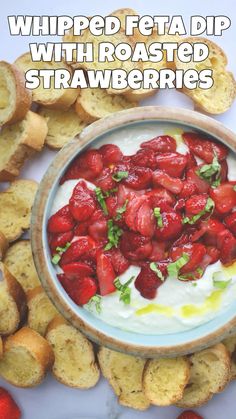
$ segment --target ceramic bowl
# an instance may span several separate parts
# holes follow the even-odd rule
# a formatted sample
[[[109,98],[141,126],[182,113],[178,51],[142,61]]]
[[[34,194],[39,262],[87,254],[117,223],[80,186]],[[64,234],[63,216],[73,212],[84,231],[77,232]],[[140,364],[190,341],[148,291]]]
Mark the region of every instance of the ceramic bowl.
[[[47,239],[46,227],[53,201],[58,187],[59,181],[69,165],[76,156],[87,148],[95,146],[98,141],[109,142],[109,136],[115,132],[122,135],[135,127],[141,132],[148,132],[150,127],[156,127],[157,134],[165,127],[172,129],[180,128],[191,130],[198,130],[202,133],[206,133],[216,139],[224,143],[235,152],[236,150],[236,136],[220,123],[202,114],[184,109],[180,109],[151,106],[135,108],[117,113],[96,122],[84,129],[80,136],[72,140],[57,154],[40,184],[33,209],[31,230],[34,261],[43,287],[61,314],[77,328],[87,335],[91,340],[114,349],[146,357],[173,356],[194,352],[218,341],[236,329],[236,301],[221,315],[206,323],[187,331],[176,333],[157,335],[147,335],[125,331],[109,325],[73,302],[64,290],[57,279],[55,271],[52,265]]]

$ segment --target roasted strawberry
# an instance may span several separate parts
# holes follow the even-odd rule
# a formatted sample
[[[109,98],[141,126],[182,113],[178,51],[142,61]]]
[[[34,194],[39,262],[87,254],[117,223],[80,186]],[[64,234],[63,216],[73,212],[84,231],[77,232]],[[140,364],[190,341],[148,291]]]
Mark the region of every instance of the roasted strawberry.
[[[116,187],[116,182],[112,179],[113,171],[109,168],[104,168],[94,182],[96,186],[101,188],[104,191],[108,191]]]
[[[153,208],[158,207],[162,207],[160,206],[166,205],[165,209],[166,208],[169,207],[173,207],[175,200],[174,196],[167,190],[165,188],[159,187],[160,188],[156,188],[151,191],[146,193],[146,195],[148,198]]]
[[[104,218],[103,220],[100,220],[96,221],[89,226],[88,230],[89,234],[94,240],[99,241],[106,240],[107,238],[107,230],[108,232],[107,222]]]
[[[157,170],[153,172],[153,183],[155,187],[161,186],[165,188],[174,194],[179,194],[181,191],[183,187],[183,181],[179,179],[171,177],[165,172],[161,170]]]
[[[138,151],[135,155],[131,156],[132,165],[142,167],[147,167],[153,170],[157,169],[157,165],[155,153],[153,150],[149,149],[145,148],[147,149],[142,149]]]
[[[123,183],[127,186],[131,188],[136,190],[140,190],[146,188],[150,186],[152,181],[152,172],[149,168],[145,167],[134,167],[130,169],[128,173],[128,177],[123,180]]]
[[[161,153],[156,156],[156,158],[157,168],[164,171],[165,172],[170,176],[180,178],[182,175],[186,166],[187,162],[187,158],[186,156],[179,153]]]
[[[210,163],[212,162],[216,154],[219,161],[223,160],[227,157],[228,151],[226,147],[222,144],[211,141],[208,137],[197,133],[187,132],[183,134],[184,140],[188,146],[191,152],[205,161],[205,162]]]
[[[68,291],[67,291],[72,300],[78,305],[83,306],[81,305],[87,304],[92,297],[96,294],[97,290],[97,285],[95,279],[91,277],[82,277],[84,278],[77,279],[73,281],[73,288]]]
[[[189,243],[182,246],[176,247],[171,250],[170,254],[171,260],[175,261],[180,258],[183,254],[187,254],[189,257],[189,261],[181,268],[180,272],[181,274],[185,274],[190,272],[194,272],[195,270],[199,268],[203,259],[206,254],[206,247],[203,245],[199,243]]]
[[[134,231],[136,231],[145,236],[151,236],[154,234],[155,224],[153,211],[148,201],[146,196],[142,196],[138,197],[134,196],[129,202],[126,209],[125,214],[125,221],[128,227]]]
[[[68,279],[80,279],[86,276],[89,276],[94,274],[94,272],[93,268],[89,265],[83,262],[74,262],[69,264],[63,265],[61,267],[65,274]]]
[[[152,252],[148,258],[150,261],[154,261],[154,262],[163,260],[165,258],[166,242],[159,242],[155,240],[152,240]]]
[[[49,218],[47,229],[49,233],[63,233],[72,230],[75,224],[75,222],[70,211],[69,205],[66,205],[58,211],[53,215]]]
[[[176,202],[174,206],[174,211],[178,212],[179,211],[184,209],[185,207],[185,200],[182,198],[181,198],[177,201]],[[171,211],[171,207],[168,211],[167,209],[166,212],[167,212]]]
[[[121,251],[127,259],[130,259],[135,261],[144,260],[149,257],[152,251],[152,244],[149,237],[146,237],[141,235],[137,233],[126,231],[122,236],[120,242],[120,247]]]
[[[96,178],[101,172],[103,168],[103,164],[102,157],[97,150],[88,150],[81,155],[73,161],[66,173],[61,179],[60,184],[64,183],[66,180],[83,178],[87,180],[92,180]]]
[[[113,144],[106,144],[102,146],[98,150],[102,156],[103,164],[106,166],[110,166],[108,165],[114,164],[122,160],[123,154],[118,146]]]
[[[135,281],[135,286],[136,288],[144,298],[149,299],[154,299],[156,296],[157,292],[157,288],[163,283],[156,273],[152,271],[148,265],[141,268],[141,271],[137,277]]]
[[[63,254],[60,261],[60,266],[77,261],[88,252],[96,246],[94,240],[88,236],[82,236],[77,238],[77,240],[73,242],[67,250]]]
[[[161,227],[157,225],[155,236],[159,241],[164,241],[172,239],[175,239],[181,232],[183,227],[182,220],[181,216],[177,213],[174,211],[170,211],[172,212],[165,212],[161,214],[162,223],[162,227]]]
[[[88,228],[90,224],[88,220],[77,224],[74,229],[74,235],[75,237],[84,236],[88,235]]]
[[[206,221],[207,222],[202,221],[200,225],[200,229],[202,232],[203,239],[205,244],[211,246],[216,246],[217,242],[217,238],[220,233],[225,230],[225,227],[218,219],[212,218]],[[199,239],[200,237],[196,238]]]
[[[188,170],[186,175],[187,181],[192,183],[196,185],[195,186],[196,190],[200,193],[207,193],[209,189],[210,186],[208,182],[200,178],[198,174],[197,173],[199,169],[198,165],[197,167],[193,167]]]
[[[213,200],[214,200],[217,212],[221,214],[225,214],[231,211],[236,205],[236,189],[234,184],[227,182],[226,182],[213,189],[210,189],[210,195]]]
[[[180,198],[186,199],[190,197],[198,192],[197,189],[196,185],[192,182],[188,181],[183,181],[183,187],[179,195],[179,199]]]
[[[195,412],[191,410],[187,410],[189,411],[185,411],[180,414],[177,419],[204,419],[204,418]]]
[[[108,252],[111,259],[112,265],[116,274],[119,275],[126,271],[128,268],[130,264],[129,262],[124,256],[119,249],[115,249],[113,248]]]
[[[189,218],[190,217],[194,215],[197,215],[202,211],[205,209],[208,197],[208,196],[209,195],[205,194],[193,195],[188,199],[186,200],[185,207],[186,214]]]
[[[152,150],[156,152],[166,153],[167,152],[175,152],[176,148],[176,141],[173,137],[166,135],[161,135],[163,136],[158,136],[148,141],[142,143],[140,147],[144,149],[145,148],[147,148]]]
[[[225,218],[224,221],[228,229],[236,236],[236,212],[234,212],[232,213]]]
[[[115,291],[116,289],[114,283],[115,277],[116,279],[116,274],[113,267],[112,262],[109,256],[102,253],[98,255],[97,260],[97,277],[98,279],[100,292],[102,296],[109,294]]]
[[[219,234],[217,238],[217,246],[220,251],[220,259],[223,264],[229,264],[233,263],[236,259],[236,240],[232,233],[228,230],[226,229],[220,233]]]
[[[73,231],[67,231],[67,232],[56,234],[51,235],[51,237],[49,241],[51,250],[55,250],[58,247],[63,247],[68,243],[70,243],[74,235]]]
[[[94,212],[96,207],[96,203],[95,199],[94,192],[87,188],[86,184],[84,181],[80,181],[76,186],[73,191],[73,193],[70,199],[69,204],[70,211],[74,218],[75,219],[80,222],[85,221],[91,217],[91,216]]]
[[[212,264],[218,261],[220,257],[220,252],[216,247],[212,246],[207,246],[206,249],[207,253],[210,257],[211,258],[211,262],[210,263]]]
[[[21,417],[21,412],[19,408],[14,400],[8,391],[1,387],[0,388],[0,419],[20,419]]]
[[[186,169],[187,169],[197,166],[197,161],[194,155],[190,152],[186,154],[187,160]]]
[[[220,181],[223,182],[227,182],[228,178],[228,165],[227,160],[223,160],[220,164],[221,165],[220,176]]]

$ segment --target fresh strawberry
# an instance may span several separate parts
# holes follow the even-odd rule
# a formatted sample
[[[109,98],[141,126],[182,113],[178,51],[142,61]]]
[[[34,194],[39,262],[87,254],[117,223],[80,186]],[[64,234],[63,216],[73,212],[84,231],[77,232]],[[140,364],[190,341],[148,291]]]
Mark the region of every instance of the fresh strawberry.
[[[0,419],[20,419],[21,417],[21,412],[19,408],[14,400],[8,391],[1,387],[0,388]]]
[[[165,258],[166,242],[159,242],[155,240],[152,240],[152,252],[148,258],[150,261],[154,261],[154,262],[163,260]]]
[[[233,263],[236,259],[236,240],[232,233],[228,230],[226,229],[220,233],[217,238],[217,246],[220,251],[220,259],[223,265],[224,264],[229,264]]]
[[[135,286],[136,288],[144,298],[151,299],[155,298],[157,293],[157,289],[162,283],[161,279],[158,277],[156,273],[152,271],[148,265],[143,267],[142,267],[141,271],[137,277],[135,281]]]
[[[135,261],[144,260],[149,257],[152,251],[152,244],[149,237],[146,237],[141,235],[137,233],[126,231],[128,232],[124,232],[121,238],[120,243],[120,247],[121,251],[127,259],[130,259]]]
[[[191,410],[187,410],[189,411],[185,411],[180,414],[177,419],[204,419],[204,418],[195,412]]]
[[[87,180],[92,180],[96,178],[101,172],[103,168],[103,163],[102,158],[100,154],[97,150],[88,150],[80,156],[73,161],[66,173],[61,179],[60,184],[64,183],[66,180],[83,178]]]
[[[199,169],[198,165],[197,167],[193,167],[188,170],[186,175],[187,181],[192,183],[195,185],[195,189],[200,193],[207,193],[209,189],[209,183],[199,177],[197,173]]]
[[[109,256],[102,253],[98,255],[97,262],[97,275],[99,284],[100,292],[102,296],[109,294],[115,291],[116,289],[114,283],[115,277],[116,279],[116,274],[113,267],[112,262],[109,257]]]
[[[217,155],[219,161],[223,160],[227,157],[228,151],[226,147],[222,144],[214,142],[209,139],[203,135],[196,133],[191,132],[187,132],[183,134],[183,136],[185,142],[188,146],[191,152],[205,161],[205,162],[210,163],[212,162],[215,155]]]
[[[157,226],[156,232],[155,235],[157,239],[157,240],[164,241],[174,239],[181,233],[183,227],[182,220],[181,216],[177,213],[174,211],[170,211],[172,212],[165,212],[161,214],[161,217],[163,226],[161,227]]]
[[[89,265],[83,262],[74,262],[69,264],[63,265],[61,267],[65,274],[68,279],[80,279],[86,276],[88,276],[93,275],[94,271],[92,267]]]
[[[206,254],[206,250],[205,246],[199,243],[189,243],[182,246],[176,247],[171,250],[170,254],[171,260],[175,261],[180,258],[183,254],[187,254],[190,258],[188,262],[181,268],[180,273],[184,274],[195,271],[200,265],[203,260],[203,259]]]
[[[231,211],[236,205],[236,194],[235,185],[231,183],[227,182],[226,182],[213,189],[210,189],[210,197],[214,200],[217,212],[221,214],[225,214]]]
[[[85,182],[84,181],[80,181],[76,186],[73,191],[73,193],[70,199],[69,204],[70,211],[73,216],[76,220],[80,222],[85,221],[91,217],[91,216],[94,212],[96,207],[96,203],[94,193],[90,190],[87,187]]]
[[[108,191],[116,187],[116,182],[112,179],[113,171],[109,168],[104,168],[94,182],[96,186],[101,188],[104,191]]]
[[[102,156],[103,164],[106,166],[110,166],[108,165],[114,164],[122,160],[123,154],[118,146],[113,144],[106,144],[102,146],[98,150]]]
[[[138,190],[146,188],[150,186],[152,181],[152,172],[149,168],[145,167],[132,167],[128,173],[128,177],[124,179],[123,183],[127,186],[133,189]]]
[[[58,211],[53,215],[49,218],[47,229],[49,233],[55,233],[53,234],[64,233],[72,230],[75,224],[75,222],[70,211],[69,205],[66,205]]]
[[[148,141],[142,143],[140,147],[143,148],[147,148],[153,150],[153,151],[162,153],[169,152],[175,152],[176,148],[176,141],[173,137],[166,135],[161,135],[163,136],[158,136]]]
[[[209,195],[205,194],[193,195],[188,199],[186,200],[185,207],[186,215],[189,217],[191,217],[198,214],[205,209],[206,204],[207,202],[208,196]]]
[[[153,182],[155,187],[157,187],[161,186],[165,188],[174,194],[179,194],[181,191],[183,187],[183,181],[177,178],[174,178],[170,176],[165,172],[161,170],[157,170],[153,172]]]
[[[165,172],[169,175],[173,177],[177,177],[177,178],[181,177],[183,173],[187,163],[187,158],[186,156],[179,153],[161,153],[156,156],[156,158],[157,168],[164,171]]]
[[[186,199],[192,196],[192,195],[197,193],[197,188],[195,184],[195,183],[188,181],[183,181],[183,187],[179,195],[179,198],[183,198]]]
[[[167,190],[165,188],[159,187],[160,188],[156,188],[151,191],[146,193],[146,195],[148,198],[151,204],[152,208],[159,207],[160,207],[164,204],[168,205],[169,207],[173,207],[175,200],[174,196]]]
[[[153,211],[148,201],[146,196],[136,197],[135,195],[129,202],[125,214],[125,221],[129,228],[140,233],[142,235],[151,237],[154,234],[155,224]]]
[[[117,275],[119,275],[126,271],[130,265],[129,261],[127,260],[118,248],[116,249],[114,249],[114,248],[110,250],[109,253],[114,270]]]
[[[54,252],[57,247],[63,247],[68,243],[70,243],[74,235],[73,231],[67,231],[67,232],[56,234],[51,235],[51,237],[49,241],[50,245],[50,249]]]
[[[135,155],[131,156],[132,162],[133,165],[136,166],[143,167],[147,167],[153,170],[157,169],[157,165],[155,153],[153,150],[146,148],[138,151]]]
[[[81,256],[85,254],[95,247],[95,243],[93,239],[88,236],[80,236],[82,237],[78,237],[78,239],[72,243],[68,249],[63,254],[60,261],[60,265],[63,266],[63,265],[77,261],[81,258]]]
[[[225,218],[224,221],[228,229],[236,236],[236,212],[234,212],[232,213]]]

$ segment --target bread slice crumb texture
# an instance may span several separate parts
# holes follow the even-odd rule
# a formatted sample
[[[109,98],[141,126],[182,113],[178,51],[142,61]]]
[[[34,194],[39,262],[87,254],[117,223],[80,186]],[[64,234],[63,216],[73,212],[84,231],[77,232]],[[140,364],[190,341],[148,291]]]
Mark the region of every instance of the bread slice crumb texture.
[[[29,311],[28,318],[28,323],[29,327],[37,332],[41,335],[44,336],[46,332],[47,327],[50,322],[58,313],[55,307],[50,300],[44,291],[41,286],[39,286],[27,292],[28,306]]]

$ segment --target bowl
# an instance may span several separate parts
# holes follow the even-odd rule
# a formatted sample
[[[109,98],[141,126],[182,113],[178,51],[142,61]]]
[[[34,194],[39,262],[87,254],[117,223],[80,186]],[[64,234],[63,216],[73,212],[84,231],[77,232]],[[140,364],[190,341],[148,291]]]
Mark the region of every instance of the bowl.
[[[69,165],[76,156],[87,148],[94,146],[99,142],[109,142],[109,135],[114,134],[120,136],[138,129],[139,135],[144,135],[144,139],[151,138],[154,129],[157,132],[179,128],[181,129],[196,130],[209,135],[227,145],[232,151],[236,152],[236,136],[222,124],[202,114],[184,109],[152,106],[146,106],[123,111],[112,115],[96,122],[85,128],[81,134],[70,142],[57,154],[41,182],[35,201],[32,214],[31,235],[34,261],[43,287],[58,310],[72,325],[80,330],[93,341],[101,345],[107,346],[113,349],[140,356],[150,357],[173,356],[190,353],[204,348],[219,341],[236,330],[236,300],[219,316],[190,330],[165,334],[151,335],[126,331],[107,324],[82,307],[77,306],[69,297],[57,279],[55,271],[51,263],[50,251],[48,246],[46,229],[51,207],[55,197],[60,179]]]

